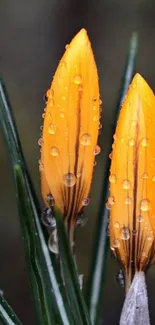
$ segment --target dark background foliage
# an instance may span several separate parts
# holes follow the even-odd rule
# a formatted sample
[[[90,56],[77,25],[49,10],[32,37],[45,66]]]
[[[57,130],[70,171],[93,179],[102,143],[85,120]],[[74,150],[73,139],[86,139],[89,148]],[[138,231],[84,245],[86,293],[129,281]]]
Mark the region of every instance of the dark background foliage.
[[[5,80],[13,107],[21,141],[26,159],[38,196],[40,196],[40,191],[38,165],[39,151],[37,143],[39,136],[41,122],[41,115],[44,109],[43,96],[49,86],[53,74],[64,50],[65,44],[84,26],[87,30],[91,40],[100,76],[100,90],[103,101],[103,114],[102,118],[103,130],[99,140],[102,147],[102,152],[97,160],[97,164],[92,187],[91,203],[87,211],[89,218],[88,224],[77,232],[77,257],[81,273],[85,274],[85,283],[87,284],[89,266],[91,258],[94,231],[99,204],[102,183],[107,157],[110,150],[110,139],[113,110],[115,106],[129,41],[132,31],[138,30],[140,43],[137,65],[137,69],[146,79],[155,92],[155,2],[150,0],[122,0],[118,1],[112,0],[99,1],[89,0],[33,0],[29,1],[19,0],[0,0],[0,72]],[[30,296],[26,267],[21,239],[13,184],[6,151],[2,137],[0,135],[0,287],[5,293],[6,297],[25,325],[35,324],[34,313]],[[104,324],[109,325],[118,324],[124,293],[123,289],[116,284],[116,275],[119,269],[117,263],[113,257],[109,255],[109,261],[105,283],[103,300]],[[155,271],[152,267],[147,277],[150,311],[152,324],[155,323],[154,299],[155,295]]]

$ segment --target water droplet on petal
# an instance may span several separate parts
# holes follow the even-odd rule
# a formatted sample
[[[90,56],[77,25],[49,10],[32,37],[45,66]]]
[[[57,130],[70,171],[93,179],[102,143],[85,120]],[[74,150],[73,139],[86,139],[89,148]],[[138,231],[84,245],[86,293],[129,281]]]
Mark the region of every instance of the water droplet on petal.
[[[155,182],[155,174],[152,178],[152,181]]]
[[[109,196],[108,201],[108,202],[110,205],[114,205],[115,201],[115,200],[114,196]]]
[[[59,155],[59,151],[57,147],[53,146],[52,148],[51,146],[50,153],[51,155],[55,157]]]
[[[48,194],[47,197],[47,203],[48,203],[50,207],[55,205],[55,201],[52,195],[50,194]]]
[[[66,44],[65,49],[68,50],[70,46],[69,44]]]
[[[116,280],[119,286],[123,288],[125,287],[125,280],[124,275],[122,270],[120,270],[117,275],[116,278]]]
[[[117,248],[120,247],[120,243],[119,239],[114,239],[113,243],[113,247]]]
[[[43,224],[48,227],[55,227],[56,225],[56,221],[54,217],[53,218],[52,210],[48,208],[45,208],[42,214],[41,219]]]
[[[42,162],[39,158],[38,162],[39,164],[39,170],[41,173],[44,169],[44,167]]]
[[[146,172],[144,174],[143,172],[142,179],[148,179],[148,175]]]
[[[94,123],[95,122],[98,122],[98,116],[96,114],[93,118]]]
[[[117,138],[116,134],[114,134],[113,137],[114,140],[118,139]]]
[[[47,94],[48,99],[52,99],[54,94],[54,93],[53,89],[48,89],[50,90],[47,90],[46,96]]]
[[[54,102],[52,98],[49,103],[50,107],[53,107],[54,106]]]
[[[120,237],[121,235],[121,239],[126,240],[128,240],[130,237],[130,232],[129,228],[124,226],[121,230]]]
[[[52,135],[56,133],[57,126],[55,125],[57,124],[52,123],[49,125],[48,132],[49,134],[53,134]]]
[[[131,185],[130,181],[127,179],[123,180],[123,181],[122,185],[124,189],[130,189],[130,185]]]
[[[112,184],[116,183],[117,179],[115,174],[111,174],[109,177],[109,178],[110,183],[114,183]]]
[[[100,122],[98,128],[100,131],[102,128],[102,124]]]
[[[42,116],[43,120],[45,117],[45,113],[43,113]]]
[[[41,146],[42,146],[43,142],[43,139],[41,137],[38,141],[38,145]]]
[[[112,159],[113,154],[112,151],[109,155],[109,159]]]
[[[57,231],[55,228],[50,235],[48,242],[48,246],[50,251],[55,254],[58,254],[59,253],[58,240],[57,235]]]
[[[101,151],[101,149],[99,145],[96,145],[95,149],[94,150],[94,155],[98,155]]]
[[[75,185],[76,181],[76,176],[72,173],[68,173],[64,175],[64,183],[67,187],[71,187]]]
[[[148,145],[148,140],[145,136],[143,139],[142,137],[141,144],[143,147],[149,146]]]
[[[60,118],[64,118],[64,116],[65,116],[63,112],[61,113],[60,114]]]
[[[153,235],[151,234],[146,237],[147,241],[152,242],[153,240]]]
[[[80,212],[80,214],[79,212],[77,216],[76,227],[83,227],[86,223],[88,219],[88,218],[85,214],[84,212]]]
[[[149,211],[151,209],[149,200],[147,199],[142,199],[140,203],[140,210],[143,211]]]
[[[82,174],[81,172],[78,172],[76,176],[78,178],[80,178]]]
[[[82,77],[79,75],[75,75],[73,81],[74,83],[78,85],[82,83]]]
[[[83,134],[80,138],[80,142],[83,146],[87,146],[90,145],[91,141],[91,135],[87,133]]]
[[[113,224],[116,229],[118,229],[120,226],[119,222],[115,221],[117,222],[113,222],[115,223]]]
[[[128,144],[129,146],[133,147],[135,144],[135,140],[133,139],[129,139]]]
[[[100,98],[99,103],[99,105],[102,105],[102,100]]]
[[[131,205],[132,200],[128,195],[125,199],[125,204],[129,205],[130,203]]]
[[[90,202],[90,198],[88,197],[84,199],[82,203],[84,207],[85,206],[88,206]]]

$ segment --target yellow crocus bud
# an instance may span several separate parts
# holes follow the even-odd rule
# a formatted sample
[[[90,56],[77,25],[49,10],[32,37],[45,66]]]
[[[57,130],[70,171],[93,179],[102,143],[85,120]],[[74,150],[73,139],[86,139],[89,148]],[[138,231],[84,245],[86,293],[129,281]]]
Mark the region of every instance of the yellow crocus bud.
[[[86,30],[82,29],[73,39],[70,44],[66,46],[66,50],[59,64],[55,74],[50,88],[47,92],[47,99],[46,110],[44,116],[43,133],[41,143],[41,158],[40,165],[42,194],[46,205],[50,207],[54,205],[62,214],[66,223],[69,227],[74,228],[79,214],[84,206],[88,205],[89,201],[89,194],[92,178],[93,168],[95,156],[101,151],[97,143],[99,123],[99,108],[100,104],[98,78],[97,70],[90,42],[88,38]]]
[[[122,107],[118,121],[114,138],[111,167],[109,180],[110,182],[110,195],[108,201],[108,205],[110,209],[110,232],[111,248],[119,260],[124,266],[128,287],[136,271],[144,271],[149,263],[153,263],[155,256],[155,192],[155,97],[152,91],[144,79],[137,73],[132,82]]]

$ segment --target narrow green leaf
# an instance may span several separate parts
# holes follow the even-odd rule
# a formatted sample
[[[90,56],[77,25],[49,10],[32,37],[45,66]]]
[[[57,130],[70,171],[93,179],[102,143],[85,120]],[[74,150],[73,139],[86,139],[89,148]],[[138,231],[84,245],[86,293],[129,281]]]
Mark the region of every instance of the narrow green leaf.
[[[17,132],[6,90],[2,81],[0,81],[0,122],[9,152],[10,160],[16,187],[16,193],[20,219],[21,228],[24,245],[32,289],[37,313],[38,321],[39,325],[53,325],[57,324],[64,325],[68,325],[73,324],[70,308],[67,297],[65,293],[59,270],[54,257],[49,251],[46,243],[47,241],[47,234],[40,221],[40,209],[27,170],[24,160]]]
[[[74,320],[75,324],[80,325],[91,325],[91,323],[86,304],[85,303],[83,295],[79,285],[79,279],[77,273],[77,269],[74,260],[69,242],[64,223],[62,215],[61,215],[57,210],[55,214],[57,226],[57,230],[59,245],[60,255],[65,284],[68,294],[70,300],[71,308],[74,309]]]
[[[11,307],[10,306],[2,295],[0,295],[0,320],[1,324],[6,325],[22,325],[22,324]]]
[[[101,304],[102,299],[103,287],[105,271],[106,261],[108,242],[107,232],[108,222],[108,211],[105,206],[105,203],[107,199],[109,190],[109,174],[110,162],[107,158],[107,165],[104,179],[103,183],[102,198],[97,225],[94,241],[95,242],[90,275],[88,283],[89,283],[87,294],[87,303],[93,325],[97,325],[99,324]],[[137,33],[133,33],[132,37],[130,41],[128,56],[127,57],[126,64],[121,85],[120,93],[118,98],[118,102],[116,106],[113,123],[113,128],[111,138],[111,144],[113,140],[112,137],[115,131],[116,124],[119,111],[125,95],[127,91],[132,79],[135,72],[135,66],[137,53],[138,41]]]

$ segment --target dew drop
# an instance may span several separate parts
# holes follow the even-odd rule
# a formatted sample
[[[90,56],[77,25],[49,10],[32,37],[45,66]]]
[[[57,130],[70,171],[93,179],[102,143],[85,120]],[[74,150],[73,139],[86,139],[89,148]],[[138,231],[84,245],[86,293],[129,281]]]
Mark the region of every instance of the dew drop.
[[[67,65],[65,61],[64,60],[61,64],[61,68],[63,69],[66,68]]]
[[[76,227],[81,227],[85,226],[86,222],[87,222],[88,218],[83,211],[79,213],[78,214],[77,216]]]
[[[121,235],[120,233],[121,239],[126,240],[128,240],[130,237],[130,232],[129,228],[124,226],[121,230]]]
[[[90,145],[91,141],[91,135],[87,133],[83,134],[80,138],[80,142],[83,146],[87,146]]]
[[[97,110],[97,106],[94,104],[92,108],[95,112]]]
[[[105,204],[106,209],[109,210],[110,210],[112,206],[113,205],[109,204],[108,200]]]
[[[49,134],[54,135],[56,132],[57,127],[56,124],[52,123],[49,125],[48,132]]]
[[[133,147],[135,144],[135,140],[133,139],[129,139],[128,144],[129,146]]]
[[[117,222],[113,222],[115,223],[113,224],[116,229],[118,229],[120,226],[119,222],[115,221]]]
[[[95,149],[94,150],[94,155],[98,155],[101,151],[101,149],[99,145],[96,145]]]
[[[84,207],[85,206],[88,206],[90,202],[90,198],[88,197],[84,199],[82,203]]]
[[[93,118],[94,123],[95,122],[98,122],[98,116],[96,114]]]
[[[149,211],[150,209],[150,203],[148,199],[142,199],[140,203],[140,210],[143,211]]]
[[[60,114],[60,118],[64,118],[64,113],[62,111]]]
[[[122,270],[120,268],[120,270],[117,275],[116,278],[116,280],[119,286],[123,288],[125,287],[125,280],[124,275]]]
[[[120,243],[119,239],[114,239],[113,243],[113,247],[118,248],[120,247]]]
[[[52,210],[48,208],[45,208],[42,214],[41,219],[43,224],[48,227],[55,227],[56,225],[56,221],[54,217],[53,218]]]
[[[109,177],[109,178],[110,183],[114,183],[112,184],[116,183],[117,179],[115,174],[111,174]]]
[[[142,178],[143,179],[148,179],[148,174],[147,173],[143,173]]]
[[[152,181],[155,182],[155,174],[152,178]]]
[[[54,102],[52,98],[49,103],[50,107],[53,107],[54,106]]]
[[[73,79],[73,82],[78,85],[82,83],[82,79],[81,75],[75,75]]]
[[[130,197],[128,196],[126,196],[125,200],[125,204],[129,205],[129,203],[130,205],[132,201]]]
[[[38,160],[39,166],[39,170],[41,173],[44,169],[42,161],[40,159]]]
[[[112,159],[113,154],[112,151],[109,155],[109,159]]]
[[[114,205],[115,201],[115,200],[114,196],[109,196],[108,201],[108,202],[110,205]]]
[[[124,189],[130,189],[131,183],[130,185],[130,181],[128,179],[124,179],[122,185]]]
[[[57,231],[55,228],[50,235],[48,242],[48,246],[50,251],[55,254],[58,254],[59,253],[58,240],[57,235]]]
[[[141,223],[141,221],[142,223],[144,219],[142,215],[140,215],[137,217],[137,221]]]
[[[70,46],[69,44],[66,44],[65,49],[68,50]]]
[[[65,186],[70,187],[74,186],[76,182],[76,176],[72,173],[68,173],[64,175],[64,182]]]
[[[97,161],[94,161],[93,167],[94,166],[98,165],[97,164]]]
[[[76,176],[78,178],[80,178],[82,174],[81,172],[78,172]]]
[[[102,105],[102,100],[100,98],[99,103],[99,105]]]
[[[38,141],[38,145],[41,146],[42,146],[43,142],[43,139],[41,137]]]
[[[52,146],[50,150],[51,155],[56,157],[57,156],[59,155],[59,151],[57,147],[53,146]]]
[[[152,242],[153,241],[153,237],[151,233],[150,235],[149,235],[146,237],[147,241]]]
[[[148,140],[145,136],[143,139],[142,137],[141,144],[143,147],[149,146],[148,145]]]
[[[52,99],[54,94],[54,93],[53,89],[48,89],[50,90],[47,90],[46,96],[47,94],[48,99]]]
[[[113,137],[114,140],[118,139],[117,138],[116,134],[114,134]]]
[[[43,120],[45,117],[45,113],[43,113],[42,116]]]
[[[50,194],[48,194],[47,197],[47,203],[48,203],[50,207],[55,205],[55,201],[52,195]]]
[[[102,128],[102,124],[100,122],[98,128],[100,131]]]

